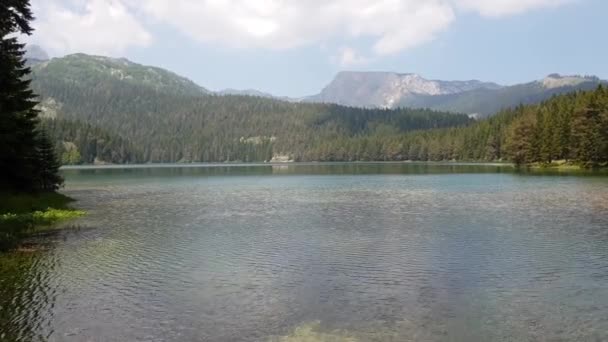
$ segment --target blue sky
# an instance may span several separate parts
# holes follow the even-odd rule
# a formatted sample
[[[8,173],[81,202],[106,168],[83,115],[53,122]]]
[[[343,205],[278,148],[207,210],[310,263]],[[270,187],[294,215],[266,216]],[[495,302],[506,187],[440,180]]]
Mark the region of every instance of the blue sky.
[[[79,52],[129,58],[135,62],[163,67],[185,76],[212,90],[227,88],[252,88],[280,95],[296,97],[317,93],[339,70],[362,70],[412,72],[433,79],[477,79],[507,84],[531,81],[555,72],[565,74],[591,74],[608,79],[605,15],[608,11],[608,1],[602,0],[31,0],[37,19],[34,25],[38,30],[28,41],[40,45],[53,56]]]

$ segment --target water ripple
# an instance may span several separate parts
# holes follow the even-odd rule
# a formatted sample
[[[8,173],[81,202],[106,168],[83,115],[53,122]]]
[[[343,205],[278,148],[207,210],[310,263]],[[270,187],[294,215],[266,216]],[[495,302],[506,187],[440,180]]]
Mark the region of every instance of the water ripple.
[[[608,340],[608,196],[607,178],[533,177],[504,173],[490,174],[350,175],[167,177],[161,182],[152,175],[136,179],[132,170],[123,178],[114,170],[110,179],[85,178],[68,183],[67,193],[79,199],[78,206],[89,210],[88,216],[76,222],[87,229],[65,234],[46,252],[4,257],[0,272],[0,338],[17,341],[269,341],[333,340],[338,341],[495,340]]]

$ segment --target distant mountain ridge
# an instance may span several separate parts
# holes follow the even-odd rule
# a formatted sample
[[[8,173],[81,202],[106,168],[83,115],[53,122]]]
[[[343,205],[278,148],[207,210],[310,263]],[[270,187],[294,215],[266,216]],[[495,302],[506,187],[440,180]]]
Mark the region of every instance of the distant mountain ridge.
[[[28,45],[25,52],[25,57],[27,65],[33,65],[45,62],[49,60],[50,58],[46,51],[43,50],[40,46],[36,45]]]
[[[326,102],[352,106],[375,107],[392,108],[400,104],[404,98],[415,96],[431,96],[453,94],[479,89],[501,89],[500,85],[493,83],[474,80],[466,81],[452,81],[428,80],[416,74],[411,73],[403,74],[388,72],[355,72],[345,71],[337,74],[333,81],[322,90],[320,94],[306,98],[306,102]]]
[[[467,81],[452,81],[428,80],[417,74],[401,74],[389,72],[341,72],[335,78],[320,94],[304,98],[306,102],[334,103],[348,106],[390,108],[403,107],[422,107],[446,111],[465,113],[481,116],[489,116],[504,108],[514,107],[520,104],[530,104],[540,102],[556,95],[578,90],[590,90],[605,82],[594,76],[562,76],[558,74],[552,74],[541,80],[510,86],[505,86],[490,82],[484,82],[475,80]]]
[[[397,107],[419,107],[461,113],[466,113],[479,117],[485,117],[493,115],[502,109],[511,108],[520,105],[535,104],[549,99],[554,96],[581,90],[586,91],[596,89],[600,84],[607,83],[594,76],[562,76],[558,74],[551,74],[543,79],[526,83],[503,87],[496,89],[477,89],[460,93],[432,96],[417,96],[405,98],[399,103]]]
[[[472,123],[470,117],[421,109],[402,109],[394,110],[351,108],[332,104],[294,103],[261,96],[223,95],[208,91],[185,78],[165,70],[133,63],[125,59],[76,54],[54,59],[32,66],[32,90],[39,95],[40,116],[57,143],[59,154],[66,163],[204,162],[294,160],[313,160],[320,151],[331,151],[329,144],[338,137],[345,139],[355,136],[376,136],[390,134],[402,134],[415,130],[448,127],[461,127]],[[369,158],[375,151],[362,151],[358,159]]]
[[[251,89],[227,89],[219,91],[211,91],[182,76],[160,68],[141,65],[122,58],[115,58],[77,54],[51,59],[39,46],[28,46],[26,57],[29,65],[34,67],[37,76],[49,72],[54,75],[61,75],[62,79],[70,78],[77,84],[87,77],[106,77],[111,80],[128,82],[153,88],[157,90],[174,94],[191,95],[246,96],[266,98],[292,102],[327,103],[366,108],[397,108],[401,107],[426,108],[457,113],[464,113],[477,117],[484,117],[492,115],[505,108],[510,108],[522,104],[532,104],[544,101],[555,95],[581,90],[590,90],[605,82],[595,76],[564,76],[557,74],[551,74],[540,80],[508,86],[476,80],[458,81],[429,80],[415,73],[377,72],[363,72],[345,71],[338,73],[332,81],[316,95],[300,98],[279,97],[269,93]]]
[[[275,96],[269,93],[264,92],[253,89],[243,89],[243,90],[228,88],[229,89],[225,89],[215,92],[218,95],[225,95],[246,96],[262,97],[269,98],[274,98]]]
[[[60,58],[56,58],[33,65],[33,80],[39,78],[52,82],[54,78],[61,78],[62,83],[68,80],[74,85],[81,85],[92,80],[103,81],[124,82],[148,87],[156,90],[173,94],[198,95],[207,94],[211,92],[192,81],[167,70],[158,67],[146,66],[132,62],[125,58],[116,58],[88,55],[79,53],[70,55]]]

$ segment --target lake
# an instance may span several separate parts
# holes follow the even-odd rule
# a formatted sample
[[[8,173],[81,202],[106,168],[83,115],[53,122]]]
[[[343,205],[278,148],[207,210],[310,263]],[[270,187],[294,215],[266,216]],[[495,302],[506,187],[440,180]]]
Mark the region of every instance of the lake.
[[[595,173],[519,172],[505,165],[431,164],[354,164],[225,165],[66,169],[64,193],[77,199],[76,207],[89,211],[87,217],[68,223],[75,228],[43,239],[46,247],[38,253],[16,253],[0,256],[0,339],[23,341],[570,341],[608,341],[608,175]]]

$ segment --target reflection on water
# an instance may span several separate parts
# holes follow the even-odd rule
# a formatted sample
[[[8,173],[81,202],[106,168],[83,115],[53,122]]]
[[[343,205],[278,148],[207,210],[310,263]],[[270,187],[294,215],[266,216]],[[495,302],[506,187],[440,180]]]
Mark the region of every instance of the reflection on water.
[[[608,340],[608,178],[600,174],[526,174],[505,166],[414,164],[287,165],[85,169],[64,170],[68,183],[65,193],[79,199],[78,205],[90,213],[75,223],[88,229],[61,235],[50,250],[32,254],[3,256],[0,272],[0,331],[15,341],[341,341]]]
[[[53,313],[52,309],[54,302],[54,297],[56,289],[52,283],[53,271],[53,262],[47,262],[51,259],[41,258],[31,253],[13,253],[6,255],[2,255],[0,261],[0,341],[46,341],[51,329],[50,325]]]

